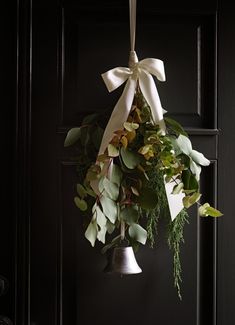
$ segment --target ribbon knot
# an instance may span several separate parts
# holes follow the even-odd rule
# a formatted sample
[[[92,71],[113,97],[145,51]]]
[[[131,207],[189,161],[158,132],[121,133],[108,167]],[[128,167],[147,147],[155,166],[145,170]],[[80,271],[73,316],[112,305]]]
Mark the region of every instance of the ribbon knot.
[[[138,58],[135,51],[130,51],[129,58],[129,64],[128,64],[130,69],[135,69],[137,65],[138,61]]]

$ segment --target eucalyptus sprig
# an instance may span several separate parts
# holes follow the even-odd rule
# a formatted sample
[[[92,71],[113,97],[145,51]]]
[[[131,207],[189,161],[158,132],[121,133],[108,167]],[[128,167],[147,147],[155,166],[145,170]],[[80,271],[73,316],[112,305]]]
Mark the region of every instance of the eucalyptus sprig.
[[[207,166],[211,163],[203,154],[193,149],[192,144],[187,134],[181,125],[170,117],[165,117],[166,133],[159,126],[153,123],[151,110],[140,91],[137,89],[130,114],[121,129],[115,131],[111,140],[104,153],[97,156],[103,134],[103,130],[97,122],[98,115],[94,114],[86,117],[80,127],[69,130],[65,140],[65,146],[76,145],[78,150],[77,167],[80,177],[76,189],[77,193],[74,199],[75,204],[90,221],[84,235],[93,247],[97,239],[104,244],[103,253],[124,241],[136,248],[140,245],[149,242],[150,246],[154,246],[157,229],[157,225],[160,217],[170,218],[165,189],[165,182],[170,182],[174,184],[172,194],[183,193],[183,202],[184,208],[174,221],[169,221],[169,228],[167,234],[169,248],[173,251],[174,259],[174,278],[179,297],[181,297],[180,290],[181,275],[180,256],[180,244],[183,240],[184,225],[188,220],[188,215],[186,210],[195,204],[200,204],[198,211],[201,216],[220,217],[222,213],[207,203],[202,204],[198,203],[202,196],[199,189],[201,166]]]

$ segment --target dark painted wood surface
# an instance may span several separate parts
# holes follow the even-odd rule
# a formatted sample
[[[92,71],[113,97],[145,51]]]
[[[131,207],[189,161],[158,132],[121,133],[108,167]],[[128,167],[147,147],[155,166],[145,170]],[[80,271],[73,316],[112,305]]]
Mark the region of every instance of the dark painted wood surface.
[[[223,1],[217,6],[216,1],[198,1],[193,4],[180,1],[176,3],[150,1],[138,2],[136,48],[139,58],[154,57],[164,60],[167,82],[157,84],[164,108],[187,128],[195,148],[202,151],[213,163],[204,170],[201,185],[204,199],[218,205],[225,213],[225,217],[217,222],[198,218],[195,210],[191,211],[190,224],[185,227],[185,243],[182,247],[183,281],[183,302],[179,301],[173,287],[172,270],[172,257],[168,250],[164,236],[164,224],[160,224],[158,244],[154,250],[142,246],[136,257],[144,270],[141,275],[121,278],[106,276],[102,272],[106,259],[100,253],[100,245],[93,250],[85,239],[81,216],[73,203],[74,188],[76,177],[75,167],[71,159],[77,153],[62,146],[67,130],[72,126],[79,125],[83,116],[90,112],[106,110],[108,115],[120,95],[121,89],[109,95],[99,75],[111,67],[127,64],[129,46],[128,1],[74,1],[70,0],[34,1],[21,0],[18,4],[18,27],[11,22],[17,13],[17,3],[8,13],[10,18],[5,26],[8,38],[4,59],[7,64],[1,64],[6,77],[4,96],[8,109],[4,110],[4,134],[13,122],[14,133],[4,142],[4,151],[9,158],[2,159],[3,170],[14,171],[9,177],[14,185],[13,203],[6,194],[4,201],[9,207],[6,217],[1,217],[4,230],[0,238],[1,248],[7,243],[8,250],[1,250],[1,274],[9,278],[10,288],[9,293],[0,298],[0,313],[9,317],[18,325],[41,324],[45,325],[92,324],[150,324],[154,323],[188,325],[233,325],[235,316],[233,308],[234,294],[234,250],[232,208],[232,194],[227,179],[233,179],[232,171],[227,165],[234,155],[232,151],[234,132],[233,123],[234,81],[234,47],[232,41],[235,28],[234,24],[235,10]],[[7,194],[11,190],[7,172],[3,177]],[[18,88],[14,88],[16,64],[18,63]],[[10,61],[14,62],[9,71]],[[16,50],[18,44],[18,62]]]
[[[218,275],[217,279],[218,283],[217,305],[218,325],[226,324],[230,325],[235,324],[235,312],[234,308],[235,294],[235,236],[234,201],[235,193],[232,185],[235,183],[234,164],[235,155],[234,151],[235,147],[235,130],[234,126],[235,120],[235,71],[234,67],[235,57],[235,43],[232,41],[235,37],[235,4],[228,1],[221,1],[220,7],[219,26],[219,50],[218,54],[219,60],[218,78],[219,92],[218,102],[219,106],[219,114],[218,118],[221,135],[219,138],[219,152],[218,195],[218,199],[221,209],[223,209],[225,216],[220,222],[218,230],[218,258],[217,262],[218,268]]]
[[[0,320],[4,319],[6,322],[10,319],[14,320],[15,308],[15,248],[16,223],[15,216],[15,200],[16,196],[15,179],[16,175],[15,162],[15,141],[16,127],[15,121],[16,99],[16,27],[17,7],[6,3],[2,7],[0,13],[0,36],[1,40],[0,51],[0,87],[1,109],[1,125],[0,129],[1,143],[0,168],[1,170],[1,191],[0,202],[1,206],[0,223],[0,314]]]

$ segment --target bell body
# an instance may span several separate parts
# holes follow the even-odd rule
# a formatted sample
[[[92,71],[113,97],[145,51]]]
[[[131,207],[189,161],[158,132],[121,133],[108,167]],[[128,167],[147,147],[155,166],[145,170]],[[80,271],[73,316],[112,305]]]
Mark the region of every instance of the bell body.
[[[135,274],[143,272],[137,263],[137,262],[134,255],[133,248],[130,246],[126,247],[115,247],[112,252],[108,259],[108,263],[104,270],[104,272],[109,272],[123,274],[123,275],[128,274]]]

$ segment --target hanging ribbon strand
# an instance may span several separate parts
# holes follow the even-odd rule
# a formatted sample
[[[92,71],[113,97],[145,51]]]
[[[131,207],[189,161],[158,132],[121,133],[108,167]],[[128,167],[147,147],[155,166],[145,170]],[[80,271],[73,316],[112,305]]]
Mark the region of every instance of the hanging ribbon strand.
[[[130,17],[130,45],[131,43],[130,51],[135,51],[135,44],[136,26],[136,0],[129,0],[129,5],[130,11],[129,9]]]
[[[152,75],[156,76],[159,81],[166,81],[163,61],[158,59],[150,58],[145,59],[139,62],[135,50],[136,20],[136,0],[129,0],[130,18],[130,44],[129,67],[118,67],[110,70],[103,74],[102,77],[109,92],[111,92],[126,82],[124,90],[114,109],[106,128],[104,134],[100,148],[99,154],[104,153],[116,130],[123,128],[123,124],[127,119],[130,112],[134,97],[137,83],[137,79],[139,82],[139,87],[151,109],[154,123],[159,125],[163,133],[165,132],[165,126],[163,118],[163,110],[158,92],[154,81]]]
[[[113,91],[126,82],[123,92],[115,106],[105,130],[104,133],[99,151],[99,155],[104,153],[114,135],[114,132],[122,128],[130,113],[138,81],[140,89],[151,110],[154,123],[160,126],[162,133],[165,134],[165,125],[163,117],[164,110],[163,110],[158,92],[153,77],[154,76],[160,81],[166,81],[163,61],[153,58],[147,58],[139,61],[135,51],[136,19],[136,0],[129,0],[130,18],[130,44],[129,67],[117,67],[102,74],[103,79],[109,92]],[[176,204],[177,209],[175,209],[172,202],[178,197],[174,194],[174,198],[170,197],[169,189],[166,186],[166,191],[172,219],[174,219],[183,207],[182,201],[182,197],[178,198],[177,203],[181,202],[181,204]]]

